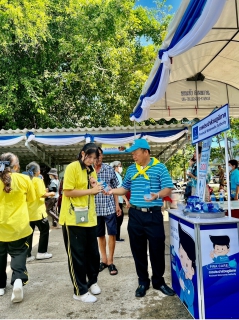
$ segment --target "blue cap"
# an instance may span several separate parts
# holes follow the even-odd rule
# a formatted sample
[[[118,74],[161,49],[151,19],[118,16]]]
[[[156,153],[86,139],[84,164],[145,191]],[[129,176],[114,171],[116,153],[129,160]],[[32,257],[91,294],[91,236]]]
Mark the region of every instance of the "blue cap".
[[[150,150],[150,147],[148,143],[145,139],[136,139],[133,143],[131,147],[127,149],[126,148],[126,152],[132,152],[140,148],[146,149]]]

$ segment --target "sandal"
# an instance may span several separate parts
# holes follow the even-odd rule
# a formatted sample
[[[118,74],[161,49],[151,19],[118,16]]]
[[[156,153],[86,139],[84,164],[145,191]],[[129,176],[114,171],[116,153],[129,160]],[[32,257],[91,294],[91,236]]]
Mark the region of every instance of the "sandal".
[[[109,266],[108,264],[108,267],[110,275],[113,275],[111,276],[116,275],[118,274],[118,271],[115,265],[114,264],[110,264]],[[112,273],[113,272],[115,273]]]
[[[108,265],[102,262],[100,262],[99,271],[100,272],[104,270],[104,269],[108,267]]]

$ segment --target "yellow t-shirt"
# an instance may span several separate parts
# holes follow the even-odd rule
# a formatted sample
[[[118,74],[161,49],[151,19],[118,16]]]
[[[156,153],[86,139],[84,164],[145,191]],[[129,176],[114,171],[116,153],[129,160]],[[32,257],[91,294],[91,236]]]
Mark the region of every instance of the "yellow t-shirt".
[[[32,181],[35,191],[36,195],[36,199],[34,202],[28,203],[28,208],[30,221],[37,221],[47,217],[45,202],[44,198],[40,198],[46,193],[46,188],[44,183],[43,180],[37,177],[33,177]]]
[[[36,197],[33,185],[29,177],[25,175],[18,173],[11,173],[11,187],[12,189],[9,194],[3,191],[4,185],[1,179],[0,182],[0,241],[7,242],[18,240],[28,236],[32,233],[32,229],[29,224],[29,217],[27,203],[34,201]]]
[[[79,197],[75,197],[71,198],[65,196],[63,192],[59,223],[62,225],[89,227],[96,226],[97,224],[97,218],[95,208],[95,202],[94,195],[87,195]],[[63,186],[63,190],[71,190],[75,189],[80,190],[86,190],[88,187],[88,180],[87,173],[86,169],[82,169],[81,165],[80,165],[79,161],[75,161],[68,165],[65,170]],[[88,213],[88,223],[81,223],[77,224],[75,214],[73,210],[70,210],[70,203],[76,207],[84,207],[88,206],[88,199],[90,196],[90,201]],[[90,174],[90,176],[97,178],[96,172],[95,171]]]

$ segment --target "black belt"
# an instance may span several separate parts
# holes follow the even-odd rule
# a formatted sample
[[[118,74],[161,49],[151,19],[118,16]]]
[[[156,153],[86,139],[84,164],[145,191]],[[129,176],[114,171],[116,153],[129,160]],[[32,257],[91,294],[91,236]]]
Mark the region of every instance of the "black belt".
[[[144,212],[156,211],[161,210],[161,207],[160,206],[156,206],[147,208],[142,208],[131,204],[131,207],[134,209]]]

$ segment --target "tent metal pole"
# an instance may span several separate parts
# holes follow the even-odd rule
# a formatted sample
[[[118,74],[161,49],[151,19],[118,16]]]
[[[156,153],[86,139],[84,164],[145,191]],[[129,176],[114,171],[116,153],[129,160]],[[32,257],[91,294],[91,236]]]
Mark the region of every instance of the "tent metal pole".
[[[134,120],[134,137],[136,137],[136,122]]]
[[[229,162],[228,155],[228,151],[227,138],[227,134],[225,130],[224,135],[225,152],[225,156],[226,172],[227,188],[228,211],[228,216],[231,217],[231,207],[230,190],[230,184],[229,177],[228,160]]]
[[[199,168],[200,170],[199,165],[200,165],[199,160],[199,152],[198,143],[196,143],[196,150],[197,158],[196,156],[197,166],[197,180],[196,191],[196,195],[198,195],[199,191],[199,186],[198,182],[199,176]]]

